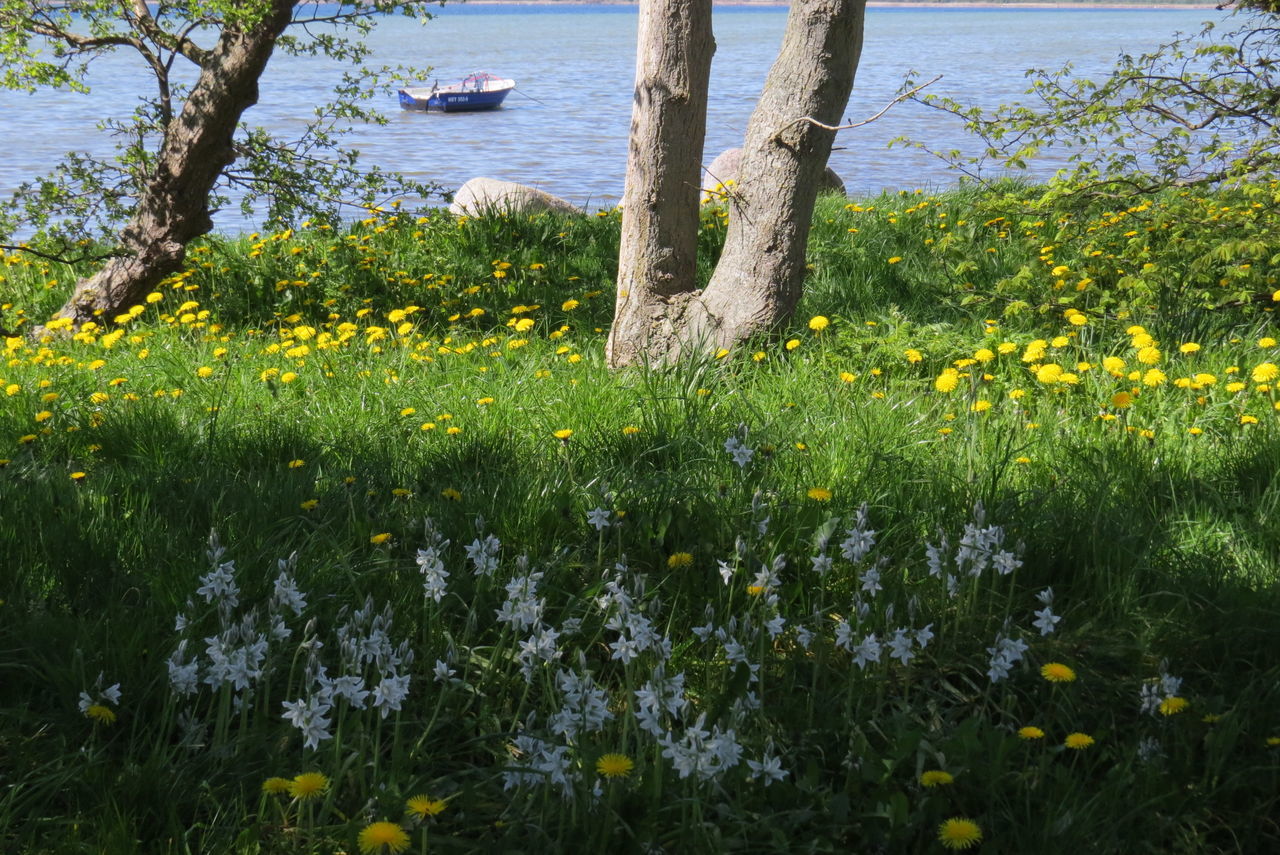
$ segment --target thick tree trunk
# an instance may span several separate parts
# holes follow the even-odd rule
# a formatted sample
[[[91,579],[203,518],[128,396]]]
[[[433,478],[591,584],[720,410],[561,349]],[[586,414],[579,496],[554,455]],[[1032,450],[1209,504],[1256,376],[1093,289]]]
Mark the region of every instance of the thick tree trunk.
[[[208,200],[212,187],[223,170],[234,161],[233,135],[244,112],[258,101],[258,83],[279,37],[290,22],[296,0],[271,0],[264,17],[244,33],[227,27],[205,59],[199,76],[182,110],[167,126],[153,172],[142,191],[134,214],[119,236],[123,256],[110,260],[95,276],[78,282],[73,294],[54,317],[71,319],[75,328],[89,321],[108,324],[117,314],[142,301],[159,282],[182,267],[188,242],[212,229]]]
[[[770,72],[747,130],[736,192],[728,201],[730,216],[724,251],[702,298],[708,328],[691,330],[716,348],[729,347],[758,332],[774,327],[791,316],[801,295],[808,238],[814,205],[836,133],[806,120],[810,118],[829,126],[839,125],[850,95],[862,47],[865,0],[793,0],[782,49]]]
[[[708,82],[715,45],[711,27],[712,0],[641,0],[635,90],[623,208],[615,316],[607,347],[608,360],[616,366],[645,360],[652,342],[671,340],[684,325],[682,317],[696,286],[696,256],[699,210],[700,164],[705,133]]]
[[[661,281],[637,266],[635,245],[629,250],[625,232],[620,258],[619,311],[611,337],[610,362],[614,367],[642,361],[670,363],[686,352],[716,352],[781,322],[792,313],[801,293],[808,235],[815,201],[835,133],[816,124],[837,125],[846,107],[861,51],[865,0],[792,0],[782,48],[772,68],[748,127],[737,183],[729,201],[730,222],[723,253],[706,291],[698,293],[689,279]],[[650,228],[642,246],[647,257],[662,258],[664,249],[677,245],[665,226]],[[645,309],[640,323],[622,320],[624,299]],[[640,155],[661,156],[636,141],[633,122],[632,159]],[[692,232],[681,239],[696,240],[696,226],[680,225]]]

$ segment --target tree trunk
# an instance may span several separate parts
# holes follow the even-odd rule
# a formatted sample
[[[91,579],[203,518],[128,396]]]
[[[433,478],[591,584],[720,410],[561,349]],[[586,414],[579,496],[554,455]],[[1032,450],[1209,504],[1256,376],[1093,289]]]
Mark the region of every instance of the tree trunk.
[[[116,315],[141,302],[165,277],[181,269],[188,242],[213,229],[208,203],[211,189],[222,171],[234,161],[233,136],[243,113],[258,101],[258,81],[275,47],[276,40],[291,21],[295,0],[271,0],[262,19],[250,25],[245,33],[228,25],[207,57],[197,81],[180,112],[166,127],[153,170],[140,195],[136,210],[119,237],[123,255],[109,261],[96,275],[78,282],[72,295],[54,317],[70,319],[76,328],[89,321],[109,324]]]
[[[705,133],[708,82],[715,45],[711,27],[712,0],[641,0],[633,112],[624,196],[615,317],[607,346],[607,356],[612,365],[630,364],[647,358],[651,343],[672,340],[683,326],[682,317],[695,291],[699,209],[700,163]]]
[[[838,125],[850,94],[861,51],[865,0],[792,0],[781,52],[772,67],[748,127],[737,182],[729,201],[730,221],[723,253],[705,292],[698,293],[692,280],[662,282],[656,277],[638,278],[634,246],[628,256],[625,227],[628,211],[624,209],[624,241],[620,255],[619,320],[624,299],[648,307],[646,326],[616,323],[611,337],[610,362],[615,367],[640,361],[671,362],[688,352],[712,353],[779,324],[791,315],[801,294],[808,236],[815,200],[835,133],[816,124]],[[643,243],[647,257],[662,257],[661,248],[677,245],[662,228],[650,228],[649,235],[667,243]],[[680,239],[696,242],[696,221],[688,230]],[[632,159],[646,150],[637,145],[633,124]],[[624,281],[622,270],[637,280]],[[684,290],[672,290],[683,281]]]

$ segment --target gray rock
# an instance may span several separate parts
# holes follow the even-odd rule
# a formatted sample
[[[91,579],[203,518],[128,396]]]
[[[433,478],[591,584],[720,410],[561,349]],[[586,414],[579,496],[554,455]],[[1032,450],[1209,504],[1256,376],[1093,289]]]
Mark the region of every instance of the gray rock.
[[[477,177],[466,182],[457,192],[449,209],[452,214],[460,216],[476,216],[495,211],[510,213],[535,213],[547,211],[566,214],[582,214],[581,209],[565,200],[535,188],[517,183],[482,177]]]
[[[708,196],[721,184],[731,181],[736,181],[742,154],[742,148],[731,148],[721,153],[703,171],[702,193],[704,197]],[[819,189],[820,193],[836,193],[844,196],[846,192],[844,183],[840,176],[828,166]]]

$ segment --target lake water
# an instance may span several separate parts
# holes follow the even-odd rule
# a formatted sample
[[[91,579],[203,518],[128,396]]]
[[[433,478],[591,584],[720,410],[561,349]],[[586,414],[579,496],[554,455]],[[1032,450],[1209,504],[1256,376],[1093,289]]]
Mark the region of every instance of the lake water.
[[[631,109],[637,12],[633,6],[448,5],[424,26],[400,17],[383,21],[371,37],[376,63],[430,66],[443,84],[481,69],[517,79],[518,87],[499,111],[468,114],[425,114],[400,111],[392,91],[378,97],[389,125],[358,128],[351,139],[367,162],[453,188],[478,174],[532,184],[590,208],[612,206],[621,196]],[[908,70],[944,77],[931,91],[967,102],[992,106],[1022,98],[1028,67],[1057,68],[1070,60],[1079,74],[1098,76],[1110,68],[1118,52],[1149,50],[1179,32],[1198,32],[1203,21],[1225,17],[1210,9],[875,9],[867,11],[864,51],[847,117],[856,121],[872,115],[893,98]],[[0,91],[0,196],[7,196],[19,182],[50,167],[67,150],[105,151],[108,145],[94,125],[104,116],[127,114],[136,102],[146,73],[124,54],[95,65],[89,79],[93,94],[41,92],[33,95]],[[966,145],[957,121],[920,105],[902,103],[872,125],[841,133],[830,163],[854,193],[948,185],[956,179],[934,157],[917,150],[886,145],[893,138],[906,134],[945,150]],[[787,13],[781,8],[718,7],[713,18],[717,44],[711,87],[705,160],[740,142],[754,102],[779,45]],[[284,135],[301,127],[335,80],[336,69],[317,59],[276,56],[267,73],[260,102],[245,119]],[[218,219],[219,229],[244,227],[231,211]],[[1051,174],[1053,164],[1044,164],[1035,175]]]

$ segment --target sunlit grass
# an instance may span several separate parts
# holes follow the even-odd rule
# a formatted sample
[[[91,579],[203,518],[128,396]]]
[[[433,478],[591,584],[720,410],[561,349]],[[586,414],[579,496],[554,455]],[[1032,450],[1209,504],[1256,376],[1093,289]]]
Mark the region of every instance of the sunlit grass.
[[[42,343],[8,338],[0,378],[0,543],[4,543],[5,767],[12,783],[0,798],[0,838],[24,851],[361,851],[435,849],[774,851],[934,851],[973,836],[1000,851],[1262,851],[1276,842],[1277,725],[1278,419],[1270,275],[1250,247],[1212,263],[1213,246],[1165,239],[1175,214],[1193,210],[1249,233],[1265,215],[1228,201],[1173,197],[1140,211],[1036,213],[1027,198],[961,192],[820,205],[808,297],[787,329],[728,354],[659,373],[604,369],[618,219],[378,217],[353,226],[214,240],[120,324]],[[48,318],[74,273],[17,256],[4,258],[7,325]],[[363,680],[361,700],[325,689],[320,669]],[[721,219],[709,211],[702,241],[714,256]],[[216,668],[211,642],[244,658]]]

